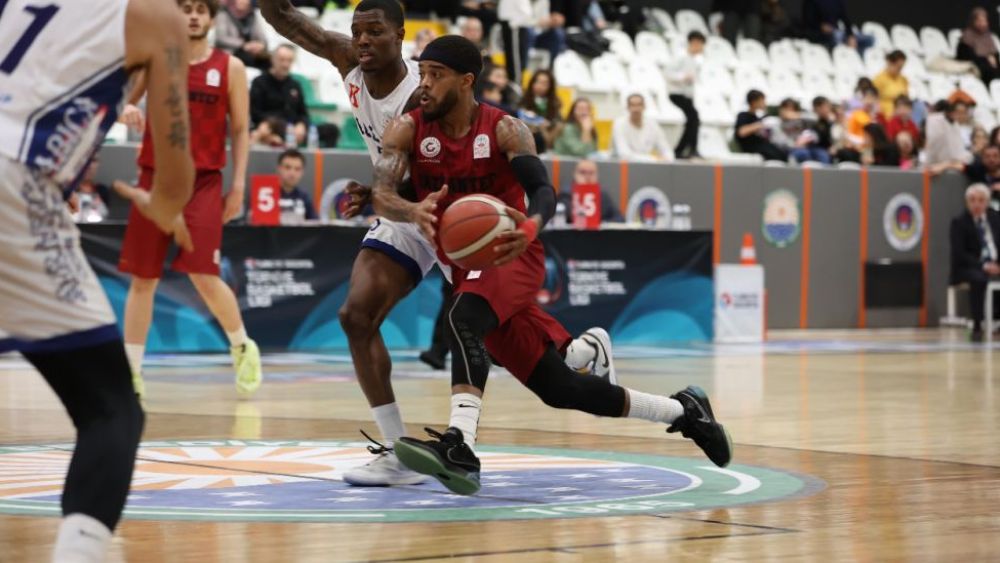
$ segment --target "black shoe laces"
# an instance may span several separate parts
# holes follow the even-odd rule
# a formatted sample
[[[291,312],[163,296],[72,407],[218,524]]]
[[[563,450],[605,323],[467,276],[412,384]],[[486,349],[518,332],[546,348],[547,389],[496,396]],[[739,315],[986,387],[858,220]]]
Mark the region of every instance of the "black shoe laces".
[[[374,455],[381,455],[391,453],[393,452],[393,448],[386,446],[373,438],[363,430],[358,429],[362,435],[376,446],[368,445],[367,450]]]

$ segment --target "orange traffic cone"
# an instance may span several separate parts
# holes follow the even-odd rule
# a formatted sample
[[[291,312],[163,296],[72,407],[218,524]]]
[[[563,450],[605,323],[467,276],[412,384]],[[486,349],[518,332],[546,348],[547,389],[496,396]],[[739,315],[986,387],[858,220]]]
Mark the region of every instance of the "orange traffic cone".
[[[740,255],[740,261],[741,265],[752,265],[756,264],[756,254],[751,233],[748,232],[743,235],[743,240]]]

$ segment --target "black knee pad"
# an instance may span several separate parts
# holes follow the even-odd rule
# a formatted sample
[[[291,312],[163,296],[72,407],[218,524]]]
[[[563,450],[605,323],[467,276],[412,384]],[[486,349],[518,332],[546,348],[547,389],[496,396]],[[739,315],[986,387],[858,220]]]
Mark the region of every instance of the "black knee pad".
[[[477,295],[465,293],[456,296],[448,313],[448,330],[451,334],[450,343],[452,347],[452,385],[471,385],[483,391],[490,370],[491,360],[483,343],[483,338],[498,326],[497,317],[485,299]]]
[[[579,374],[568,367],[553,345],[550,344],[527,381],[526,386],[540,398],[548,406],[561,409],[572,409],[600,416],[619,417],[623,416],[625,401],[625,390],[600,377]]]

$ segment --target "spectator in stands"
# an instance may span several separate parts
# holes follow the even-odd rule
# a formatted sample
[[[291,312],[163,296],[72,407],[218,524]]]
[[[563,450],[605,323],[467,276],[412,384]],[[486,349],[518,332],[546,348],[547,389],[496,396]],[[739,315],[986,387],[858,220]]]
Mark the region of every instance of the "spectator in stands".
[[[900,155],[895,143],[888,138],[883,127],[877,123],[872,122],[866,125],[863,130],[865,141],[865,146],[861,162],[867,165],[888,166],[896,167],[900,166]]]
[[[939,111],[929,114],[925,124],[926,138],[925,153],[927,166],[941,165],[961,167],[973,161],[972,154],[966,149],[959,126],[956,120],[957,111],[955,105],[945,102],[938,106]]]
[[[67,201],[74,221],[79,222],[98,222],[108,217],[111,190],[108,186],[97,182],[96,178],[100,163],[100,153],[94,155],[85,171],[81,180],[67,197]]]
[[[956,58],[960,60],[970,61],[976,66],[984,83],[988,86],[993,79],[1000,78],[1000,60],[998,60],[998,50],[989,27],[989,20],[987,10],[981,7],[972,9],[967,27],[963,30],[961,38],[957,47]]]
[[[972,144],[972,135],[975,125],[973,114],[974,103],[972,104],[968,103],[962,95],[955,94],[964,94],[964,92],[958,91],[949,98],[953,109],[953,118],[959,130],[965,148],[971,150]]]
[[[982,126],[978,124],[974,126],[971,136],[971,145],[970,150],[975,157],[979,157],[985,147],[989,145],[989,134]]]
[[[836,45],[843,44],[859,50],[863,54],[865,50],[873,45],[874,39],[870,36],[862,34],[856,34],[852,23],[848,16],[845,0],[804,0],[802,7],[802,35],[811,42],[821,44],[832,50]]]
[[[702,62],[704,46],[706,42],[705,36],[696,30],[688,33],[686,53],[672,59],[666,68],[667,81],[671,91],[669,98],[685,115],[685,124],[680,140],[675,148],[675,152],[679,158],[699,157],[697,146],[700,126],[700,116],[694,105],[694,84],[698,76]]]
[[[483,23],[478,17],[468,16],[464,18],[459,26],[459,35],[466,38],[479,48],[485,60],[489,60],[490,56],[488,47],[485,40]]]
[[[762,35],[761,40],[766,45],[789,36],[791,33],[791,21],[787,11],[782,4],[781,0],[763,0],[761,10],[761,25]]]
[[[523,69],[527,66],[529,54],[533,41],[534,27],[542,18],[537,17],[531,0],[498,0],[497,15],[501,25],[501,33],[508,77],[516,84],[521,84]],[[550,17],[546,15],[544,19]]]
[[[542,31],[535,36],[533,43],[534,48],[542,50],[548,51],[550,55],[550,60],[554,62],[560,53],[566,50],[566,16],[558,10],[556,4],[551,4],[550,12],[548,16],[541,18],[537,27]]]
[[[766,114],[766,99],[764,94],[757,90],[750,90],[747,95],[748,110],[738,114],[735,125],[735,139],[742,152],[762,155],[765,160],[772,160],[787,161],[788,153],[770,141],[767,129],[763,120]]]
[[[575,166],[572,182],[560,191],[557,200],[564,205],[567,224],[573,225],[573,212],[572,201],[573,185],[600,185],[598,167],[594,161],[585,159],[579,161]],[[614,202],[605,189],[601,185],[601,223],[620,223],[625,221],[621,213],[618,205]]]
[[[1000,125],[995,127],[990,131],[989,140],[989,144],[992,145],[1000,146]]]
[[[816,121],[813,126],[813,128],[817,135],[816,145],[828,152],[831,156],[835,153],[834,148],[834,128],[838,126],[838,119],[835,113],[834,106],[830,100],[823,96],[819,96],[813,99],[812,104],[813,111],[816,116]]]
[[[886,133],[890,140],[894,140],[900,132],[908,132],[914,141],[920,140],[920,132],[918,126],[912,119],[913,104],[907,95],[899,95],[894,102],[894,110],[891,117],[885,124]]]
[[[1000,213],[989,208],[990,190],[984,184],[974,184],[968,187],[965,194],[966,210],[951,221],[950,232],[951,262],[950,283],[954,285],[965,283],[969,284],[969,295],[970,311],[973,321],[971,339],[975,342],[983,341],[982,324],[985,313],[985,293],[988,282],[1000,279],[1000,265],[998,265],[998,246],[1000,246]],[[1000,306],[1000,301],[995,301],[994,306]],[[989,312],[995,316],[998,310]]]
[[[614,154],[624,160],[659,160],[672,161],[674,157],[674,152],[667,142],[664,132],[654,120],[645,118],[644,113],[646,108],[644,95],[639,94],[631,94],[627,100],[627,114],[619,117],[614,121],[612,134],[612,142]]]
[[[414,60],[418,60],[427,44],[437,38],[436,33],[430,28],[423,28],[417,32],[414,38],[414,48],[411,57]]]
[[[982,154],[963,170],[971,183],[979,183],[987,186],[991,190],[993,198],[1000,202],[1000,147],[994,145],[990,145],[983,150]]]
[[[305,141],[308,129],[309,119],[302,88],[296,79],[290,75],[295,56],[294,46],[282,45],[274,51],[270,70],[253,80],[250,91],[250,108],[252,127],[257,128],[268,117],[278,117],[284,120],[287,126],[292,128],[295,136],[295,142],[300,145]]]
[[[240,59],[246,66],[253,67],[266,71],[270,65],[270,55],[268,51],[266,36],[261,21],[257,16],[250,0],[233,0],[226,5],[217,18],[215,23],[216,39],[216,47],[225,50]]]
[[[742,38],[761,40],[762,35],[761,28],[761,14],[762,2],[758,0],[713,0],[711,12],[716,13],[721,13],[723,17],[721,24],[720,34],[732,44],[736,44],[738,36],[742,33]]]
[[[287,125],[282,118],[271,116],[264,119],[250,134],[251,144],[276,148],[284,147],[286,138]]]
[[[578,98],[572,104],[565,124],[555,142],[553,152],[557,154],[584,158],[598,151],[598,138],[592,103],[588,98]]]
[[[305,159],[301,152],[295,149],[287,149],[279,155],[277,172],[281,186],[280,207],[283,211],[290,209],[294,215],[296,209],[301,209],[301,215],[298,219],[314,220],[319,219],[311,197],[298,187],[302,180],[305,163]]]
[[[886,55],[886,65],[883,71],[872,79],[872,83],[879,93],[881,113],[885,120],[892,119],[896,99],[909,94],[909,84],[907,79],[901,72],[906,63],[906,56],[901,50],[894,50]]]
[[[899,166],[901,170],[916,170],[919,165],[919,156],[917,151],[915,139],[908,130],[901,130],[895,137],[895,142],[899,157]]]
[[[498,108],[511,115],[515,113],[513,109],[504,104],[502,92],[497,84],[487,80],[481,82],[479,99],[483,102]]]
[[[798,102],[790,98],[782,101],[779,107],[780,128],[776,132],[773,143],[787,152],[799,163],[810,161],[815,161],[825,164],[831,163],[830,154],[819,145],[819,137],[813,127],[812,122],[803,119]]]
[[[487,80],[497,85],[500,90],[503,105],[509,108],[517,108],[520,104],[522,94],[520,88],[510,80],[505,67],[496,65],[491,65],[486,75]]]
[[[532,75],[527,91],[522,101],[518,116],[534,134],[537,150],[541,154],[554,145],[562,125],[561,103],[557,95],[557,87],[554,76],[551,71],[539,70]]]

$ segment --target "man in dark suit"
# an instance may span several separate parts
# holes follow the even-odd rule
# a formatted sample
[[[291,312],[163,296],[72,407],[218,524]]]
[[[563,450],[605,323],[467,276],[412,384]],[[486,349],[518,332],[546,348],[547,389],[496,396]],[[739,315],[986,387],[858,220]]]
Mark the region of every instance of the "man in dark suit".
[[[998,245],[1000,245],[1000,213],[989,208],[990,196],[990,189],[983,184],[973,184],[965,191],[966,211],[952,220],[950,231],[951,259],[951,284],[968,283],[970,287],[970,304],[973,321],[972,341],[982,341],[982,322],[984,318],[986,285],[991,281],[1000,281],[1000,265],[998,265]],[[989,312],[995,315],[996,311]]]

